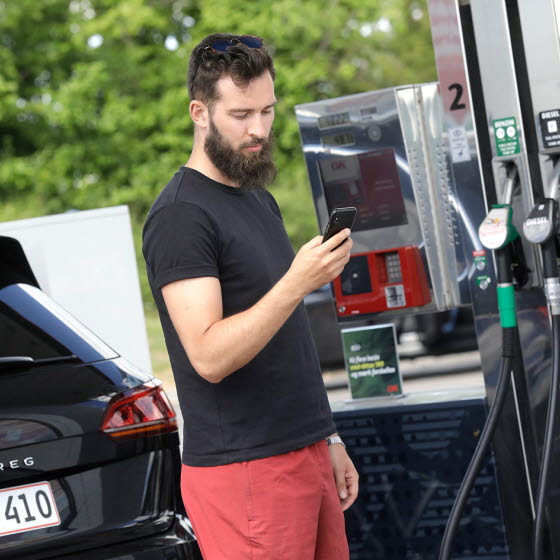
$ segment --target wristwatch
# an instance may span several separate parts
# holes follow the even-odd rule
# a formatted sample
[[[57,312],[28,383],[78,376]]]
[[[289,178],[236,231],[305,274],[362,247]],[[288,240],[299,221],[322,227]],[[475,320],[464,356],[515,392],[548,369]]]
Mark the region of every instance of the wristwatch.
[[[346,447],[343,441],[340,436],[337,433],[336,435],[325,438],[328,446],[330,446],[334,444],[342,444],[344,448],[345,447]]]

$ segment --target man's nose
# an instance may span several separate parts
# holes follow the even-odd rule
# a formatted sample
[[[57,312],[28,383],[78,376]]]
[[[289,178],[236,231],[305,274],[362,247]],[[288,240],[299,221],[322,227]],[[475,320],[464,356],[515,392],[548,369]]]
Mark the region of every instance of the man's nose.
[[[254,137],[261,138],[266,138],[267,134],[266,126],[264,120],[261,115],[255,115],[251,120],[250,125],[248,131],[249,135]]]

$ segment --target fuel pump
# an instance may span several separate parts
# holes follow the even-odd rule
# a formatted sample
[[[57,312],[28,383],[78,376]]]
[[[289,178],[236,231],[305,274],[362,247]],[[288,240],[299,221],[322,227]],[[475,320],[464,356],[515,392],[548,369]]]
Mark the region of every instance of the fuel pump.
[[[493,451],[500,474],[500,488],[508,530],[511,557],[516,560],[532,558],[532,542],[539,466],[537,438],[541,398],[537,381],[546,380],[548,367],[546,361],[550,347],[543,319],[544,299],[541,292],[542,280],[540,255],[535,246],[521,239],[517,233],[539,194],[540,179],[534,168],[535,152],[531,127],[534,115],[528,110],[527,71],[519,22],[519,9],[534,10],[533,1],[481,0],[456,1],[428,0],[433,28],[439,32],[444,4],[449,18],[458,12],[467,69],[482,164],[481,168],[487,200],[503,203],[492,208],[479,231],[482,244],[493,251],[497,277],[497,296],[503,344],[498,373],[494,374],[497,361],[490,350],[496,347],[496,328],[492,329],[494,340],[479,338],[488,395],[493,396],[488,421],[460,491],[442,543],[440,558],[449,558],[453,536],[469,492],[470,476],[474,479],[479,457],[493,440]],[[475,297],[475,320],[482,326],[487,317],[495,316],[489,307],[477,306]],[[441,49],[438,73],[445,76],[447,50]],[[542,40],[541,25],[533,23],[531,34]],[[534,52],[540,58],[541,45]]]
[[[441,118],[438,85],[433,83],[379,90],[305,104],[295,107],[320,230],[324,229],[333,208],[350,206],[358,208],[352,235],[354,246],[350,261],[341,275],[332,284],[339,323],[376,318],[381,314],[391,318],[413,313],[428,314],[470,304],[467,251],[459,230],[462,220],[460,200],[453,191],[444,165],[447,155],[437,126],[431,127],[426,123],[438,123]]]
[[[393,319],[404,314],[425,314],[471,305],[471,282],[477,286],[476,299],[485,303],[488,290],[478,285],[479,278],[491,286],[495,284],[493,267],[473,225],[481,222],[485,214],[483,196],[477,181],[477,155],[468,122],[453,128],[449,135],[441,134],[444,127],[440,85],[436,83],[398,87],[298,105],[296,113],[320,230],[324,229],[331,211],[336,207],[353,206],[358,210],[353,229],[354,251],[342,275],[333,283],[338,323]],[[486,418],[486,398],[482,387],[472,387],[467,391],[429,391],[421,395],[404,395],[394,407],[367,399],[358,404],[346,401],[333,410],[333,416],[359,471],[368,479],[348,522],[351,556],[376,541],[377,556],[392,560],[402,560],[407,550],[425,553],[425,558],[434,558],[440,545],[439,534],[433,527],[443,527],[472,449],[473,437]],[[487,476],[474,482],[479,496],[477,508],[493,521],[483,537],[476,530],[477,520],[461,538],[461,545],[466,551],[482,548],[505,555],[506,539],[493,462],[484,465]],[[448,171],[453,160],[461,165],[462,188],[469,187],[466,195],[460,192]],[[508,234],[504,243],[516,237]]]
[[[546,193],[546,198],[535,206],[523,224],[523,232],[525,237],[529,242],[540,245],[542,251],[545,294],[550,312],[552,327],[552,352],[553,350],[551,388],[549,394],[548,409],[537,496],[533,540],[534,559],[539,560],[543,559],[543,545],[542,541],[544,533],[546,504],[550,483],[550,473],[552,450],[556,424],[560,375],[560,270],[558,264],[557,248],[558,224],[558,194],[560,182],[560,159],[556,158],[550,183]]]
[[[536,503],[535,520],[533,535],[533,557],[537,560],[544,558],[545,551],[544,532],[546,515],[549,522],[550,558],[560,558],[560,534],[555,530],[560,514],[560,503],[557,490],[560,479],[558,467],[560,459],[553,443],[558,426],[557,422],[560,375],[560,318],[560,297],[558,261],[558,196],[560,176],[560,108],[558,102],[558,85],[560,78],[560,12],[558,2],[547,0],[533,0],[529,2],[518,2],[519,40],[517,44],[522,46],[527,65],[527,82],[530,101],[528,124],[534,137],[533,148],[535,153],[533,174],[541,178],[540,184],[544,186],[540,202],[533,207],[524,224],[523,230],[525,238],[531,242],[540,245],[543,262],[544,287],[551,325],[552,370],[548,400]],[[547,379],[541,377],[541,386],[546,386]]]
[[[464,507],[491,443],[506,397],[510,384],[517,337],[517,324],[515,303],[513,266],[515,253],[514,244],[520,238],[513,223],[511,202],[515,185],[518,179],[518,171],[514,164],[508,167],[503,204],[494,205],[479,228],[480,241],[484,247],[494,251],[497,269],[497,290],[499,314],[502,331],[502,358],[495,396],[489,411],[487,420],[455,501],[444,533],[439,556],[439,560],[448,560],[451,556],[454,539]],[[522,264],[517,270],[520,278],[526,281],[526,273]]]
[[[324,228],[331,210],[338,206],[357,206],[359,220],[353,234],[354,252],[344,274],[333,285],[339,324],[437,312],[472,305],[486,390],[476,397],[486,423],[455,502],[455,489],[460,482],[479,428],[466,431],[465,454],[454,440],[449,452],[430,449],[427,436],[407,427],[407,421],[452,417],[437,409],[435,395],[423,395],[421,404],[404,396],[390,423],[383,418],[389,409],[370,403],[343,403],[335,412],[349,449],[361,447],[356,456],[369,486],[354,511],[361,514],[353,551],[378,547],[376,556],[399,560],[409,551],[430,559],[440,547],[440,528],[448,521],[439,558],[449,558],[460,515],[472,488],[495,476],[500,498],[493,514],[480,513],[462,521],[455,553],[471,558],[479,554],[512,560],[540,559],[545,503],[551,516],[560,509],[560,494],[547,491],[560,486],[560,471],[550,466],[559,379],[553,380],[541,468],[538,457],[539,436],[551,350],[543,293],[542,261],[554,324],[560,311],[560,286],[553,273],[558,184],[560,167],[550,173],[552,158],[560,151],[560,109],[557,104],[560,63],[558,5],[550,0],[427,0],[439,83],[396,87],[297,106],[296,112],[320,230]],[[487,533],[472,525],[484,519],[484,530],[495,519],[504,524],[489,537],[490,544],[481,544]],[[528,219],[529,236],[522,240],[518,233],[535,200],[542,200]],[[385,438],[389,425],[398,427],[393,455]],[[552,558],[560,558],[560,534],[551,534]],[[541,176],[554,178],[544,198]],[[465,406],[456,393],[445,397],[461,408]],[[496,342],[499,329],[504,340],[500,358]],[[416,507],[408,519],[401,514],[410,503]],[[560,368],[560,353],[554,351],[553,370]],[[554,346],[560,344],[559,325],[554,326]],[[538,155],[534,147],[538,129],[542,134]],[[485,454],[488,459],[483,476],[477,477]],[[433,504],[429,519],[422,518],[427,504]],[[430,488],[415,501],[413,497],[419,488]],[[474,505],[482,493],[473,491],[470,503]],[[548,247],[542,258],[536,243]],[[507,545],[495,551],[500,536]],[[494,396],[487,416],[486,398]],[[476,546],[468,542],[467,533],[477,539]],[[437,487],[437,507],[431,496]],[[395,517],[394,526],[382,525]],[[493,454],[486,454],[492,440]],[[435,463],[422,463],[429,456]]]

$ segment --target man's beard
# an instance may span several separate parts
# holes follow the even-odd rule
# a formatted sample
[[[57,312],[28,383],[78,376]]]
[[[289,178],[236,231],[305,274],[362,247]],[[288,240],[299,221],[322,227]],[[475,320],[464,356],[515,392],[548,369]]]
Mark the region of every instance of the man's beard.
[[[210,120],[209,132],[205,140],[204,147],[206,154],[217,169],[226,177],[240,188],[246,190],[260,190],[271,184],[276,177],[277,169],[272,157],[273,141],[273,134],[272,130],[267,138],[255,138],[250,142],[245,143],[235,150],[220,133],[212,120]],[[242,149],[247,147],[262,145],[258,152],[252,152],[243,153]]]

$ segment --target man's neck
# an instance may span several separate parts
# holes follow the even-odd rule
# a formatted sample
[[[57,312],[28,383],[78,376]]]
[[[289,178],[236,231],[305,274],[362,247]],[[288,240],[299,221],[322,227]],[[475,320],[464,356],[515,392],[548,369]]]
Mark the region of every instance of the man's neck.
[[[233,187],[237,187],[238,185],[234,183],[221,173],[206,155],[203,149],[200,148],[195,145],[191,154],[184,166],[191,168],[201,173],[214,181]]]

